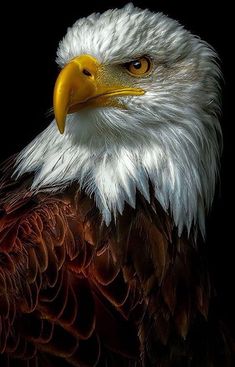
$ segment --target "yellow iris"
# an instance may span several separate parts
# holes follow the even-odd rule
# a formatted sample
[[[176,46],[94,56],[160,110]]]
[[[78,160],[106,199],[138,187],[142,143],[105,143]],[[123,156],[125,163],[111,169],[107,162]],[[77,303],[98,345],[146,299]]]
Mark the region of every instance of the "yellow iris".
[[[126,64],[126,67],[129,73],[134,76],[143,76],[147,74],[151,71],[152,64],[150,59],[147,57],[145,56],[138,59],[132,61]]]

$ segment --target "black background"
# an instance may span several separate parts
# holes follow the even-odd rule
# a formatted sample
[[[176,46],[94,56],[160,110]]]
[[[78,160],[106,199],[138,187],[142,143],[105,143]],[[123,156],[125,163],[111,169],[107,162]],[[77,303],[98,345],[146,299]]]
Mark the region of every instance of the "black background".
[[[54,60],[58,43],[66,32],[67,27],[73,24],[79,17],[88,15],[94,11],[101,11],[114,7],[121,7],[127,1],[101,1],[94,3],[84,1],[37,2],[14,4],[5,4],[5,8],[1,10],[1,33],[0,44],[2,65],[1,70],[1,104],[0,157],[1,161],[21,149],[38,133],[46,127],[52,118],[47,112],[51,106],[53,87],[58,70]],[[205,1],[201,2],[159,1],[153,2],[140,0],[133,3],[143,8],[148,7],[155,11],[161,11],[178,20],[187,28],[211,44],[217,51],[220,57],[225,81],[223,89],[223,117],[221,122],[224,135],[224,153],[222,159],[221,182],[215,201],[214,207],[209,219],[207,241],[209,248],[209,260],[218,290],[220,307],[228,321],[232,322],[235,308],[234,293],[235,268],[233,250],[235,245],[234,234],[235,229],[234,220],[233,178],[234,168],[234,124],[233,111],[235,102],[232,81],[233,71],[234,49],[232,9],[226,3]]]

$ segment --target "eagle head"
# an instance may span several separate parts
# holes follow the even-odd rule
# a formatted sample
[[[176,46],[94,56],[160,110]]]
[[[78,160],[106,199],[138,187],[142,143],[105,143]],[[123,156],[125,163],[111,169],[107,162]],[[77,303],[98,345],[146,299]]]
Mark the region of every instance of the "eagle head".
[[[55,121],[19,154],[16,169],[17,176],[27,172],[32,172],[34,176],[31,190],[63,191],[74,181],[89,195],[93,195],[107,226],[115,215],[122,214],[125,204],[135,207],[137,190],[150,202],[149,185],[153,188],[155,196],[165,211],[172,216],[179,232],[185,227],[189,230],[193,227],[198,227],[204,233],[204,216],[213,199],[221,144],[221,132],[218,120],[220,108],[220,73],[215,52],[209,45],[183,28],[178,22],[162,14],[139,9],[129,4],[121,9],[109,10],[102,14],[93,14],[85,18],[80,19],[68,30],[57,51],[57,62],[61,69],[54,90],[54,105]]]

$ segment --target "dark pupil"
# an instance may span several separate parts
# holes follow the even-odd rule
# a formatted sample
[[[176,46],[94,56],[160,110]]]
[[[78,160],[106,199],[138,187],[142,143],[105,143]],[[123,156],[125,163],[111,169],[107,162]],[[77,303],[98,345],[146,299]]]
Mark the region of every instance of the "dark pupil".
[[[133,63],[132,64],[135,69],[140,69],[141,67],[141,62],[139,61],[133,61]]]

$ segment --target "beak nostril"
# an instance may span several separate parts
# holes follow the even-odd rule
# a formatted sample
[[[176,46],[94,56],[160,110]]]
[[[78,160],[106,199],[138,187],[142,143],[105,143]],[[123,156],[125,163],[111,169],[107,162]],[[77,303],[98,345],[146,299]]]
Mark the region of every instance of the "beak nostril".
[[[87,69],[83,69],[83,71],[82,71],[84,75],[88,76],[92,76],[92,75]]]

